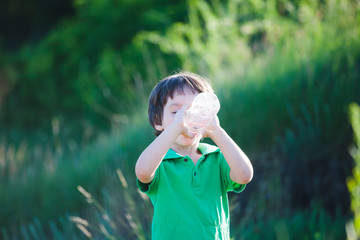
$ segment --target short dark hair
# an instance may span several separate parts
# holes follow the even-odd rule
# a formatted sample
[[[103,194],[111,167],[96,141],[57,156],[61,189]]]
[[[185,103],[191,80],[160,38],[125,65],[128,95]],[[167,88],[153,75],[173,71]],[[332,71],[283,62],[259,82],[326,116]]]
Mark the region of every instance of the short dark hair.
[[[169,97],[173,98],[175,90],[178,93],[183,94],[185,90],[189,90],[194,93],[209,92],[214,92],[210,84],[207,79],[197,74],[189,72],[181,72],[169,76],[160,81],[153,89],[151,93],[149,98],[149,102],[148,111],[149,121],[152,127],[156,130],[155,135],[159,136],[161,132],[155,129],[155,125],[161,125],[162,123],[163,111]]]

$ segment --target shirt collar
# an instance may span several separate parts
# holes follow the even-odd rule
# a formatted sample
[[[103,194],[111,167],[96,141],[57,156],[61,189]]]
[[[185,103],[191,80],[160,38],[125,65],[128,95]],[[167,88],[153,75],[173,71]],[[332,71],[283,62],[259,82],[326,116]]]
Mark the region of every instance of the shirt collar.
[[[201,155],[206,155],[212,153],[218,152],[221,150],[216,146],[204,143],[199,143],[198,148],[198,150],[203,154]],[[169,150],[165,156],[164,155],[164,160],[174,159],[178,158],[182,158],[185,157],[171,149],[169,149]]]

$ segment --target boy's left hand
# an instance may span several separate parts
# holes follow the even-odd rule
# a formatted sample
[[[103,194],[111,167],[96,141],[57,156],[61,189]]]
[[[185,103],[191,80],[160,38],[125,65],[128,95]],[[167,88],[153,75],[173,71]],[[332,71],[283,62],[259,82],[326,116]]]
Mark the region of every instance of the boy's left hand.
[[[208,123],[207,127],[206,127],[204,132],[203,135],[204,138],[208,137],[211,138],[213,137],[213,133],[214,133],[216,129],[220,128],[220,124],[219,119],[217,115],[215,115],[212,120]]]

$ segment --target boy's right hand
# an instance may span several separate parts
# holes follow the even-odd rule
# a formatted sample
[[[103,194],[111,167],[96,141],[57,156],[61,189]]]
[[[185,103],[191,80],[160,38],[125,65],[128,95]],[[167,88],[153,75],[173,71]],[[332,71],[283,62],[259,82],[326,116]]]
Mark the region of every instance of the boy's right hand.
[[[190,104],[185,104],[178,110],[177,111],[174,118],[174,123],[178,125],[184,129],[185,127],[186,129],[186,112],[190,106]]]
[[[189,102],[188,104],[184,104],[176,113],[174,118],[174,122],[173,123],[180,127],[180,131],[181,130],[180,134],[184,135],[184,136],[189,138],[193,138],[196,134],[189,132],[189,129],[186,123],[186,117],[187,111],[190,107],[191,105]]]

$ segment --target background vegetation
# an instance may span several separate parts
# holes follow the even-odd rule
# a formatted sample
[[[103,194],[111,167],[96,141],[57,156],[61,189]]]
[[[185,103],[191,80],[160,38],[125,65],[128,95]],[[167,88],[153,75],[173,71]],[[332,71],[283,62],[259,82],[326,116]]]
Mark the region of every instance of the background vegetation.
[[[255,177],[244,193],[238,195],[230,194],[232,222],[231,235],[235,239],[356,239],[359,232],[357,205],[359,200],[358,161],[355,151],[349,151],[354,141],[349,114],[349,103],[360,104],[360,72],[360,3],[356,0],[278,0],[262,1],[212,0],[166,1],[79,0],[62,2],[64,10],[59,16],[52,15],[46,4],[21,6],[12,2],[5,2],[1,18],[10,22],[1,32],[0,59],[0,203],[0,239],[149,239],[152,213],[150,200],[136,190],[134,171],[135,161],[143,149],[153,138],[153,131],[147,122],[146,101],[151,88],[158,80],[179,69],[183,69],[203,74],[211,80],[222,104],[219,116],[222,125],[250,157],[255,169]],[[27,29],[18,38],[16,16],[28,16]],[[357,126],[358,112],[353,104],[351,112],[353,126]]]

